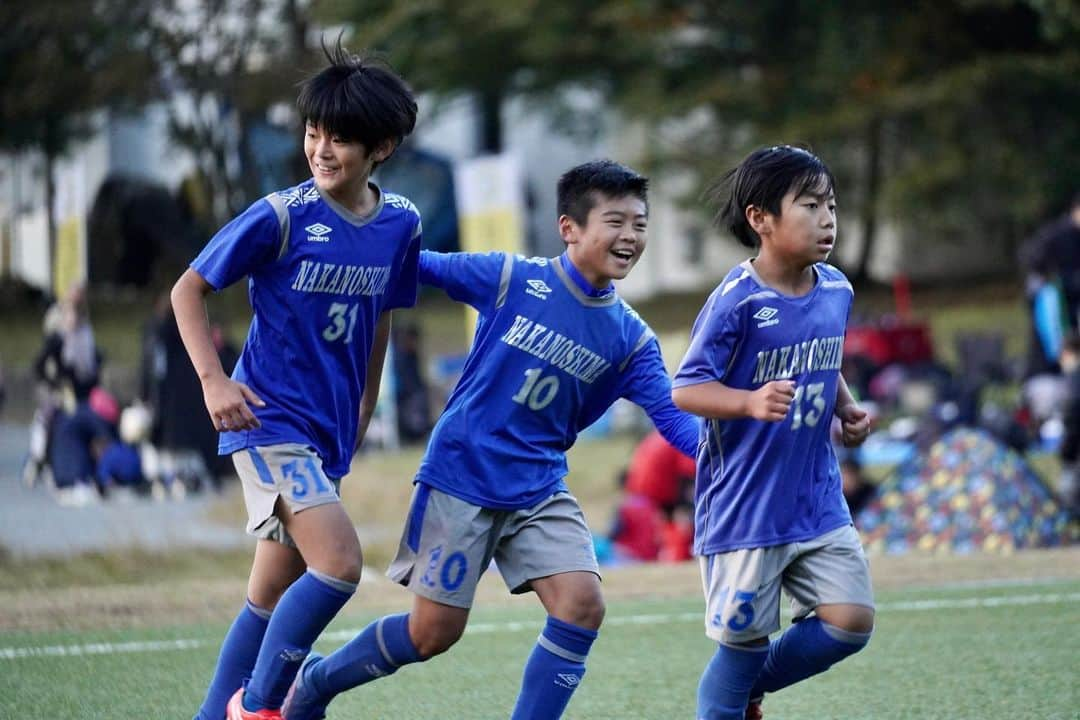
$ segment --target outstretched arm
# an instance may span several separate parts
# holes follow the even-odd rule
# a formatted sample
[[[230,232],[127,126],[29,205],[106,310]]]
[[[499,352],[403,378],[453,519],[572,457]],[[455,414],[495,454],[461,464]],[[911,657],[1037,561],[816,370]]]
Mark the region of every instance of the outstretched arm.
[[[664,365],[658,342],[653,337],[633,357],[623,381],[623,395],[644,409],[661,435],[672,445],[691,458],[696,457],[699,438],[700,421],[695,417],[679,410],[671,401],[671,382]]]
[[[266,405],[247,385],[234,381],[225,373],[212,340],[205,305],[205,296],[214,289],[198,272],[189,267],[174,285],[170,296],[180,335],[193,366],[202,384],[205,405],[215,428],[222,431],[250,430],[260,427],[260,423],[248,406],[249,402],[260,407]]]

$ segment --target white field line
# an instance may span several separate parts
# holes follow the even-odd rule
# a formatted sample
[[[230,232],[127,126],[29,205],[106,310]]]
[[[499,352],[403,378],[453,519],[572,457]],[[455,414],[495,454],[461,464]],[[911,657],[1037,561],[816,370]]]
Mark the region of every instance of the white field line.
[[[87,644],[20,647],[0,647],[0,661],[34,657],[66,657],[188,650],[217,645],[219,639],[181,638],[169,640],[91,643]],[[983,598],[978,597],[913,600],[877,604],[877,612],[883,613],[986,608],[1042,604],[1058,604],[1080,602],[1080,592],[999,596]],[[703,622],[703,613],[697,612],[642,614],[610,617],[605,619],[604,627],[631,625],[664,624],[691,622]],[[467,627],[466,634],[512,633],[537,630],[536,622],[507,621],[491,623],[473,623]],[[353,638],[362,629],[348,629],[322,634],[319,641],[345,641]]]

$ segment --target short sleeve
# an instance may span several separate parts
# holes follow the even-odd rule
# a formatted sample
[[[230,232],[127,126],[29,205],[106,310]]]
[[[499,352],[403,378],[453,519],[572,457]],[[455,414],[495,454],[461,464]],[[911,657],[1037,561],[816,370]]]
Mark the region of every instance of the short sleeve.
[[[276,212],[268,201],[261,199],[220,229],[190,265],[216,290],[224,289],[264,265],[275,261],[281,251],[282,245],[281,227]]]
[[[469,304],[482,313],[487,313],[495,308],[500,292],[504,269],[510,257],[503,253],[441,253],[423,250],[420,254],[420,283],[442,288],[452,299]]]
[[[672,383],[675,388],[709,382],[724,382],[729,364],[737,346],[739,334],[737,327],[738,311],[727,304],[718,302],[718,296],[714,294],[699,315],[694,324],[688,349]]]

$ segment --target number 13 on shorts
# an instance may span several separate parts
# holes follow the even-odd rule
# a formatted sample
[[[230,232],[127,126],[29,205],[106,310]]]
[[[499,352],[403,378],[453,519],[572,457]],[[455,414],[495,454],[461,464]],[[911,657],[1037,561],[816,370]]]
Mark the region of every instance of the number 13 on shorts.
[[[735,590],[729,594],[729,588],[725,587],[720,590],[720,597],[726,598],[720,612],[715,614],[711,621],[714,626],[725,628],[734,632],[739,632],[746,629],[754,621],[755,613],[752,603],[756,596],[756,591]]]

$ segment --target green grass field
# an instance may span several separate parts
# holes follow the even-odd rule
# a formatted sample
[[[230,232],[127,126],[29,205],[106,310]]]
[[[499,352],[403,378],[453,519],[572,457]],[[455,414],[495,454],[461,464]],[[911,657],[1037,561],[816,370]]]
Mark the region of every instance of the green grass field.
[[[1070,578],[904,586],[904,578],[889,570],[878,593],[879,611],[876,635],[867,650],[825,674],[766,699],[767,719],[838,718],[908,719],[1078,718],[1077,647],[1080,642],[1080,579]],[[22,720],[68,718],[189,718],[199,703],[226,624],[174,624],[163,615],[157,628],[71,631],[0,632],[0,717]],[[693,589],[694,565],[661,568],[629,568],[610,572],[609,584],[614,586],[605,626],[590,658],[588,675],[565,716],[572,719],[693,718],[696,681],[713,648],[702,632],[701,599]],[[544,616],[530,597],[479,603],[466,636],[450,653],[339,697],[328,717],[398,720],[506,718],[513,704],[521,670]],[[406,593],[369,582],[323,636],[316,648],[324,653],[344,642],[376,615],[363,598],[374,594],[389,606],[405,607]],[[480,597],[502,595],[494,578],[487,578]],[[1062,560],[1074,565],[1075,551]]]

